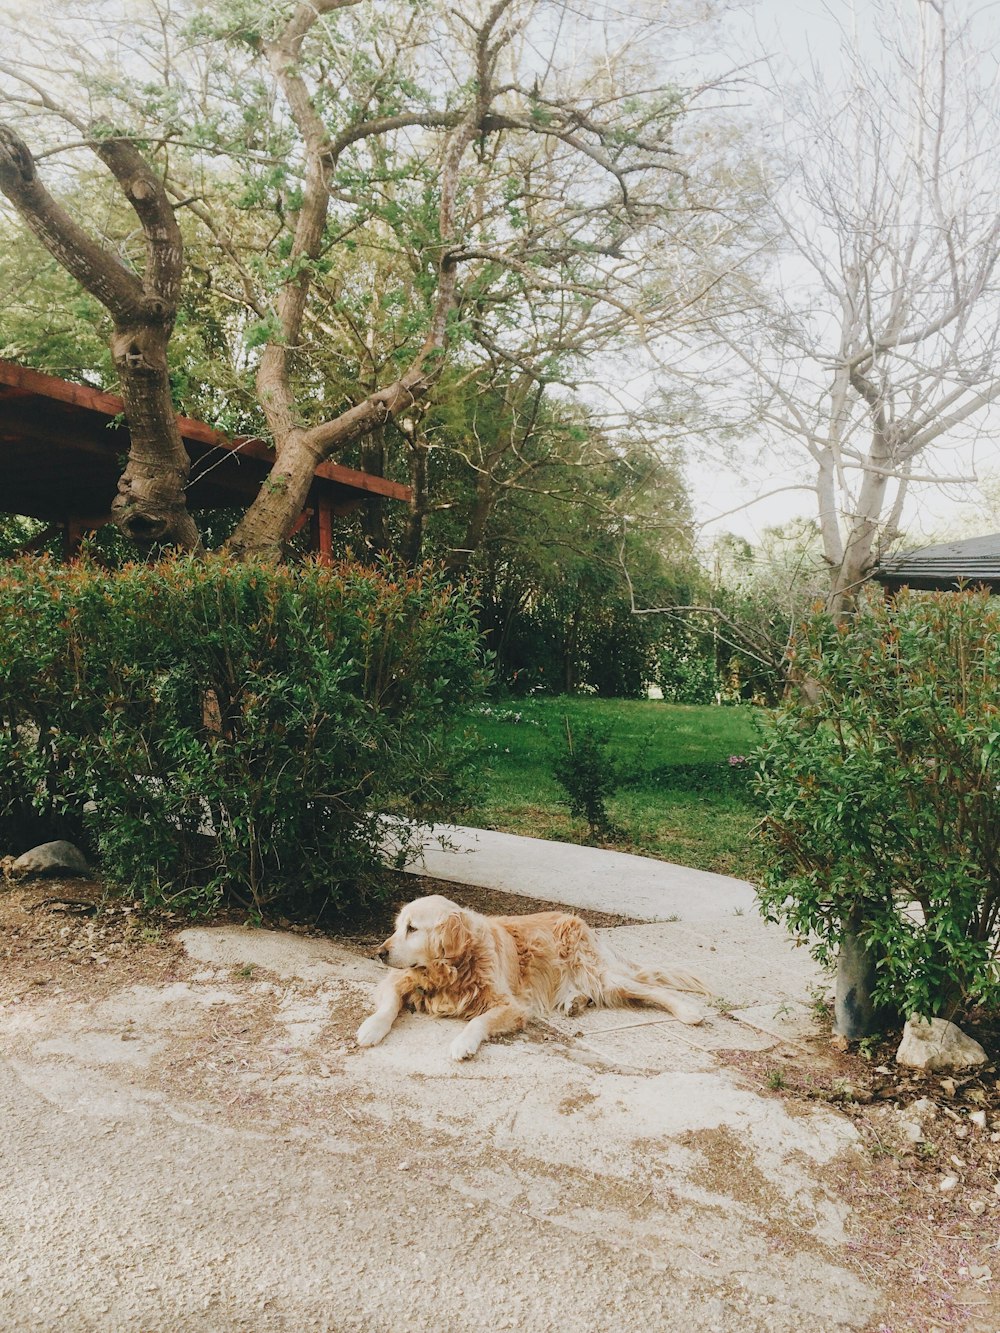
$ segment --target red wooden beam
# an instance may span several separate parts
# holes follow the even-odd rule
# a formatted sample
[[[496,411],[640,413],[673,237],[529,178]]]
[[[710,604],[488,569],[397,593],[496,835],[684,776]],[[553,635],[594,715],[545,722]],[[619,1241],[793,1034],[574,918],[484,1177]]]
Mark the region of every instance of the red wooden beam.
[[[64,403],[111,418],[124,414],[124,402],[120,396],[87,386],[78,384],[0,359],[0,384],[17,391],[18,397],[35,396]],[[274,462],[274,450],[260,437],[246,436],[231,438],[199,420],[178,415],[178,425],[184,441],[241,455],[269,464]],[[395,482],[334,463],[325,462],[318,465],[315,474],[318,478],[370,494],[402,500],[410,500],[410,488]],[[192,474],[192,482],[204,468],[199,468],[200,459],[196,459]]]

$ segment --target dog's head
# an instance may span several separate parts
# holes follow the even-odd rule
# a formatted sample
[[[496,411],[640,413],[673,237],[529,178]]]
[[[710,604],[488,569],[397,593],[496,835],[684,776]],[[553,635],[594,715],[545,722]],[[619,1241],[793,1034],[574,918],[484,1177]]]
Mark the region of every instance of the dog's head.
[[[402,908],[397,917],[394,932],[377,950],[379,958],[396,968],[426,968],[452,964],[468,951],[471,939],[465,913],[457,904],[439,894],[416,899]]]

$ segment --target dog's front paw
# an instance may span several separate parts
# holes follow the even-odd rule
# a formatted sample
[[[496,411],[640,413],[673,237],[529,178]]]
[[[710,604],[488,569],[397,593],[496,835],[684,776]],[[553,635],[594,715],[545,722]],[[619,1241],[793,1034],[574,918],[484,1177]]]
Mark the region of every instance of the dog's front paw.
[[[685,1024],[695,1026],[703,1024],[706,1015],[698,1009],[692,1006],[682,1004],[678,1004],[675,1008],[674,1012],[676,1017]]]
[[[356,1038],[358,1045],[364,1047],[379,1044],[387,1034],[391,1025],[377,1014],[371,1016],[364,1021],[357,1031]]]
[[[451,1042],[449,1054],[454,1061],[463,1061],[474,1056],[480,1047],[481,1040],[477,1034],[464,1032]]]

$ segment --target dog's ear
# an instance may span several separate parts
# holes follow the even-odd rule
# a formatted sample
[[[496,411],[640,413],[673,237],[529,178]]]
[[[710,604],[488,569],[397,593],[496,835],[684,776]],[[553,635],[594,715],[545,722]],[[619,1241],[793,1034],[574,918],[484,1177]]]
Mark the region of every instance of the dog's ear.
[[[448,960],[460,958],[468,951],[471,941],[471,936],[464,915],[461,911],[455,911],[448,915],[437,928],[437,953],[439,957]]]

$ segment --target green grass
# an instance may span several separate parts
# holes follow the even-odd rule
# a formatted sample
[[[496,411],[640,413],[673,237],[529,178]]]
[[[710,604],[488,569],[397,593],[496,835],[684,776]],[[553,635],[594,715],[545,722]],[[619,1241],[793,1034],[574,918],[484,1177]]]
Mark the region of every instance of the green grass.
[[[621,840],[609,845],[702,869],[741,876],[753,874],[749,835],[757,816],[738,783],[728,782],[728,756],[745,754],[756,745],[753,709],[669,705],[656,701],[606,700],[565,697],[492,704],[469,717],[483,744],[479,768],[484,795],[467,819],[481,826],[562,841],[587,842],[587,824],[570,818],[563,792],[552,775],[553,756],[565,744],[566,718],[574,732],[586,723],[610,733],[609,753],[624,767],[630,780],[607,804],[613,821],[624,830]]]

